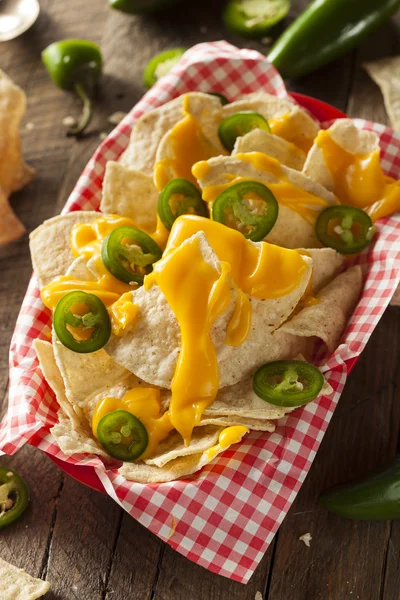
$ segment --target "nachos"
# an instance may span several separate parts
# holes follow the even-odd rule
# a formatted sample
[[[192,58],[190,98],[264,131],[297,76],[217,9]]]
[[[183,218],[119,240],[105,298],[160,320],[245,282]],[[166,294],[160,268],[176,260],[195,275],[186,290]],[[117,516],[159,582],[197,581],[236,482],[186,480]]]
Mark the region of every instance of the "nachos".
[[[52,341],[36,340],[35,347],[41,368],[59,403],[58,423],[50,431],[65,456],[81,453],[97,455],[128,479],[143,483],[165,482],[192,475],[252,430],[272,433],[279,418],[330,391],[319,368],[338,345],[362,290],[362,270],[350,259],[374,239],[374,221],[400,209],[400,184],[385,176],[379,163],[379,143],[376,134],[358,131],[349,120],[339,121],[323,132],[309,114],[291,101],[262,93],[250,94],[224,105],[216,95],[191,91],[144,115],[135,123],[128,146],[118,162],[110,161],[106,167],[100,212],[77,211],[50,219],[32,233],[30,243],[33,266],[41,287],[41,299],[52,314]]]

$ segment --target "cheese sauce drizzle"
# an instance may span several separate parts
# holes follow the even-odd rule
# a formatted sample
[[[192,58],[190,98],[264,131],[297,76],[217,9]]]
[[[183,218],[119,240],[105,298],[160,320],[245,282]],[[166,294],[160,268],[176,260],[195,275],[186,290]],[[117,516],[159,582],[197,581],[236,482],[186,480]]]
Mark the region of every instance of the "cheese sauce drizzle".
[[[349,204],[366,210],[373,221],[400,210],[400,183],[385,175],[380,164],[380,148],[366,154],[351,153],[337,143],[332,137],[329,131],[320,131],[317,137],[316,142],[322,153],[326,165],[332,177],[334,185],[334,192],[342,204]]]

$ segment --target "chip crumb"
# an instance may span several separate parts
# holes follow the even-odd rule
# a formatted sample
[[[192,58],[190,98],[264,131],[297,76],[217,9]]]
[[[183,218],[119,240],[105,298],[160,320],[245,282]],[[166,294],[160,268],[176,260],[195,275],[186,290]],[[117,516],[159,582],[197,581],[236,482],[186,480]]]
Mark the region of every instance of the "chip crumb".
[[[124,119],[127,114],[126,112],[121,111],[117,111],[108,116],[108,121],[110,124],[117,125]]]
[[[35,126],[36,125],[32,122],[27,122],[25,126],[25,129],[29,131],[33,130]]]
[[[262,44],[267,45],[271,44],[273,40],[272,39],[271,37],[265,36],[266,37],[262,37],[260,41],[261,41]]]
[[[310,542],[312,539],[311,534],[309,533],[305,533],[299,537],[299,541],[303,541],[306,546],[309,547],[310,547]]]
[[[255,596],[254,600],[263,600],[263,597],[261,592],[259,591],[257,591],[255,595]]]
[[[99,135],[99,139],[102,141],[106,139],[108,135],[106,132],[101,132]]]
[[[169,540],[172,537],[175,532],[177,523],[174,516],[172,514],[172,520],[171,529],[169,533],[168,538]]]
[[[200,33],[204,34],[207,33],[208,29],[206,26],[201,26],[200,29]]]
[[[74,126],[76,123],[75,118],[71,116],[67,116],[63,118],[62,123],[63,126],[70,127]]]

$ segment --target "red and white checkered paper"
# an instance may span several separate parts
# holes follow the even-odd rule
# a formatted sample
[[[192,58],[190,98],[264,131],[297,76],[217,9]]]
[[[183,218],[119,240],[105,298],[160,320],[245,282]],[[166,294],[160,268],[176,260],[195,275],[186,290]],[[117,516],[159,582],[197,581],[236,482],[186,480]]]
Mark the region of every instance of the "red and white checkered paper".
[[[9,409],[0,427],[0,450],[11,455],[27,442],[68,463],[94,467],[108,494],[137,520],[186,557],[218,574],[246,583],[256,568],[305,479],[343,389],[348,373],[367,342],[397,287],[400,273],[400,214],[378,222],[376,240],[360,260],[367,264],[367,276],[362,296],[345,332],[343,342],[322,369],[333,389],[332,393],[281,419],[274,434],[251,432],[243,442],[229,449],[199,473],[185,480],[160,484],[144,485],[127,481],[115,470],[106,470],[99,457],[87,455],[64,456],[48,431],[57,419],[57,403],[39,369],[32,342],[37,337],[48,339],[50,328],[50,316],[41,303],[37,281],[32,277],[18,318],[10,352],[10,392]],[[222,92],[232,100],[241,94],[261,90],[285,98],[286,91],[280,76],[263,55],[251,50],[240,50],[224,42],[197,45],[186,53],[178,65],[149,91],[121,123],[100,146],[85,169],[63,211],[98,209],[105,166],[108,160],[117,160],[127,145],[132,125],[144,113],[185,92],[193,90]],[[382,164],[387,174],[400,180],[400,136],[387,127],[356,119],[357,127],[375,131],[381,138]],[[171,536],[174,522],[177,526]]]

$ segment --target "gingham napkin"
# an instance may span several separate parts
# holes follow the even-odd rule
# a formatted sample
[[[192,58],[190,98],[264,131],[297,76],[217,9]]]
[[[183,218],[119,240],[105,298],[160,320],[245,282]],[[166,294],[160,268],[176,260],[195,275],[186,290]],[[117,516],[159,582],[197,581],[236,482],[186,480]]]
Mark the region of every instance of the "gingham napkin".
[[[22,305],[11,344],[10,357],[10,396],[8,412],[0,426],[0,452],[12,454],[29,441],[47,453],[69,463],[94,467],[107,493],[138,521],[189,559],[221,575],[246,583],[257,566],[305,479],[343,389],[348,373],[367,342],[397,287],[400,273],[400,214],[378,222],[376,241],[360,259],[367,265],[367,276],[362,297],[349,323],[342,343],[322,369],[333,389],[332,393],[281,419],[274,434],[252,432],[242,443],[226,451],[199,473],[183,481],[149,485],[128,482],[114,470],[107,471],[99,458],[88,455],[64,456],[49,433],[49,428],[56,422],[57,404],[41,373],[31,343],[36,338],[50,339],[50,315],[41,302],[37,282],[32,278]],[[193,90],[222,92],[232,100],[241,94],[261,90],[283,97],[287,94],[282,79],[263,55],[251,50],[240,50],[224,42],[198,44],[187,52],[177,66],[152,88],[100,146],[85,169],[63,211],[98,209],[105,166],[108,160],[117,160],[127,144],[132,125],[142,114],[185,92]],[[400,179],[400,136],[387,127],[356,119],[357,127],[374,131],[380,136],[383,166],[387,174]]]

